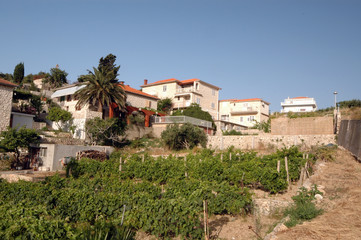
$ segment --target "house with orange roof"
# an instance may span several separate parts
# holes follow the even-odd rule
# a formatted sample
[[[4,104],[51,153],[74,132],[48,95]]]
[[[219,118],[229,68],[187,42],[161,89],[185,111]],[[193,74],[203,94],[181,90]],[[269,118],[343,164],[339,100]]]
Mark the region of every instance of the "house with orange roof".
[[[290,112],[312,112],[317,110],[317,106],[316,102],[314,98],[306,97],[299,97],[289,98],[288,96],[288,98],[283,101],[285,102],[281,102],[281,106],[282,108],[281,112],[285,113]]]
[[[235,99],[219,100],[219,112],[221,121],[239,124],[243,126],[250,127],[254,126],[257,122],[261,122],[269,120],[269,107],[270,103],[267,102],[260,98],[252,98],[248,99]],[[221,125],[221,130],[225,131],[226,130],[232,130],[230,129],[223,129],[226,124]]]
[[[4,79],[0,79],[0,132],[4,130],[6,130],[6,128],[10,126],[11,114],[12,109],[13,89],[18,86],[17,85]]]
[[[73,121],[72,124],[76,127],[74,135],[75,138],[84,139],[86,138],[85,131],[85,124],[87,119],[91,119],[96,117],[105,118],[119,116],[120,113],[115,105],[110,108],[104,107],[102,112],[98,112],[96,106],[86,105],[81,108],[77,108],[76,105],[78,101],[74,96],[75,92],[86,86],[82,84],[73,84],[58,88],[50,97],[64,109],[72,113],[73,117]],[[124,82],[121,82],[121,85],[125,92],[127,96],[126,105],[133,108],[126,108],[129,109],[133,109],[150,108],[157,109],[157,104],[158,98],[149,94],[148,94],[124,84]],[[150,111],[141,111],[144,113],[146,121],[149,124]],[[54,123],[52,128],[58,128]]]
[[[141,87],[143,92],[157,97],[161,99],[168,98],[172,99],[173,105],[173,110],[182,109],[189,107],[193,103],[199,104],[201,108],[205,111],[209,112],[214,119],[218,119],[218,109],[219,91],[221,88],[196,78],[192,79],[182,80],[173,78],[157,81],[152,83],[148,83],[148,80],[144,80],[144,83]]]

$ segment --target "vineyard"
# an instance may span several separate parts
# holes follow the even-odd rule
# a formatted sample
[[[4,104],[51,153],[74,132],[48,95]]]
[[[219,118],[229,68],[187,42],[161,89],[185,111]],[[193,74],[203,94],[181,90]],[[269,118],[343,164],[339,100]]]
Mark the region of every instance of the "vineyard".
[[[212,151],[205,149],[197,153],[181,157],[173,155],[155,158],[148,155],[127,155],[117,151],[111,155],[110,159],[103,162],[84,158],[79,161],[72,161],[67,168],[68,178],[54,176],[41,183],[24,182],[10,183],[0,179],[0,239],[112,239],[130,239],[138,229],[162,239],[169,239],[176,236],[186,239],[200,239],[204,238],[203,221],[203,202],[207,200],[208,214],[248,214],[252,209],[252,196],[251,189],[258,188],[273,193],[283,192],[288,188],[287,175],[284,160],[287,156],[289,181],[299,180],[301,169],[307,160],[314,163],[315,159],[312,155],[307,159],[296,147],[284,149],[270,155],[258,156],[256,152],[241,152],[231,148],[225,152],[216,154]]]

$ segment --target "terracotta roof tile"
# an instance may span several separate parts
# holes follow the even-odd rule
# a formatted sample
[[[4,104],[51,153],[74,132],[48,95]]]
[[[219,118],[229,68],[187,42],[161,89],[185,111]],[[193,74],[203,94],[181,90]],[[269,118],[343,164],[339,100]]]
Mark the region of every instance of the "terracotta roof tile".
[[[2,85],[12,87],[16,87],[19,86],[11,82],[4,79],[1,79],[0,77],[0,85]]]
[[[187,79],[189,80],[184,80],[180,81],[180,83],[178,84],[183,85],[192,83],[196,81],[199,81],[199,79]]]
[[[143,92],[139,90],[133,88],[128,85],[121,85],[123,89],[127,92],[128,92],[144,96],[158,100],[159,98],[156,97],[149,94]]]

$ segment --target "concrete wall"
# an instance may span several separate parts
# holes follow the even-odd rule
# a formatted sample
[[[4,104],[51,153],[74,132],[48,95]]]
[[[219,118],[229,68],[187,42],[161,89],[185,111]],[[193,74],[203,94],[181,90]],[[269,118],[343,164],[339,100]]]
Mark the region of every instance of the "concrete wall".
[[[348,150],[355,156],[360,160],[361,160],[361,120],[342,120],[341,123],[339,131],[337,143]]]
[[[271,131],[272,135],[316,135],[333,134],[333,117],[316,117],[298,118],[290,119],[286,117],[280,117],[282,118],[271,119]]]
[[[12,104],[13,90],[13,88],[11,87],[0,85],[0,132],[4,130],[6,130],[6,128],[10,126],[10,121]]]
[[[24,126],[29,129],[32,129],[34,124],[34,119],[35,115],[24,114],[22,113],[12,112],[12,121],[11,126],[14,127],[12,128],[17,127],[21,128],[20,127]]]
[[[52,171],[61,170],[62,166],[59,160],[63,158],[64,157],[75,157],[77,152],[85,150],[93,150],[104,151],[108,154],[109,154],[114,151],[114,148],[106,146],[91,146],[71,145],[49,144],[40,144],[39,147],[44,148],[46,148],[46,152],[45,156],[40,156],[41,159],[44,167],[49,167],[51,172]]]
[[[138,127],[130,125],[128,129],[127,129],[125,133],[126,139],[131,140],[132,140],[136,139],[141,138],[147,135],[150,136],[148,135],[154,136],[153,132],[153,128],[151,127]],[[159,136],[160,138],[160,135]]]
[[[290,147],[294,145],[301,145],[305,147],[309,147],[319,145],[326,145],[330,143],[335,144],[335,134],[323,135],[296,135],[292,136],[288,135],[278,135],[264,134],[262,135],[258,135],[250,136],[252,135],[242,136],[208,136],[208,140],[207,147],[214,149],[222,150],[227,148],[233,146],[238,149],[248,150],[255,149],[262,149],[270,147],[282,148],[283,147]]]

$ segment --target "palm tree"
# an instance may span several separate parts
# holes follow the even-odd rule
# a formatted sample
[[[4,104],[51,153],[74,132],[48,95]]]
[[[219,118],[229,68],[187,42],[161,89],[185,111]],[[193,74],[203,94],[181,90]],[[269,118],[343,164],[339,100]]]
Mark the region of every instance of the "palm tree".
[[[76,107],[82,107],[87,104],[90,104],[94,106],[98,105],[98,112],[102,112],[103,107],[106,106],[111,107],[112,103],[116,103],[121,111],[122,110],[125,109],[126,95],[124,90],[121,85],[117,80],[115,75],[113,73],[105,72],[93,67],[94,72],[89,71],[90,74],[84,75],[85,80],[85,87],[78,90],[75,94],[75,98],[78,98],[78,103],[77,101]]]

